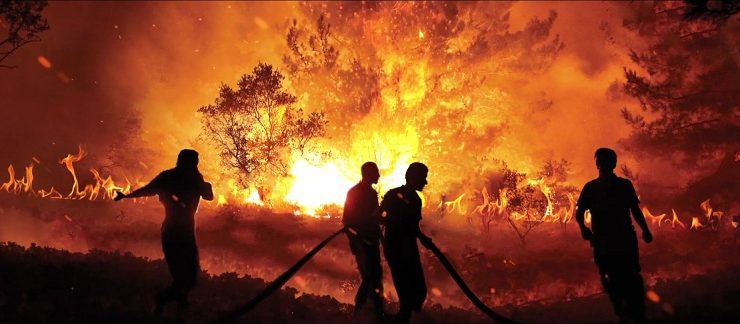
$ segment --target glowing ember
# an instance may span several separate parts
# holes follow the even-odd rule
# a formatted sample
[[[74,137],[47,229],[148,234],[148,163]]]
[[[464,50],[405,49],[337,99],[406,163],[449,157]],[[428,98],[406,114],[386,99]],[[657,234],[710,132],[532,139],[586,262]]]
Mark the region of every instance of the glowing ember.
[[[43,67],[47,69],[49,69],[52,67],[52,63],[46,57],[42,56],[38,56],[37,60],[39,64]]]
[[[646,293],[646,295],[647,299],[654,303],[659,303],[661,299],[660,295],[658,293],[653,290],[648,290]]]
[[[441,290],[439,288],[435,287],[434,286],[431,290],[432,295],[434,295],[436,297],[441,297],[443,295]]]

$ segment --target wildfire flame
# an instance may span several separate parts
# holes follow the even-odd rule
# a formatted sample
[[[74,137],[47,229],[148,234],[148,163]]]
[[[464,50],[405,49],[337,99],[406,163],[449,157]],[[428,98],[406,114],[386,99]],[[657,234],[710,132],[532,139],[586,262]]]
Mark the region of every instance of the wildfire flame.
[[[249,188],[241,188],[237,185],[237,181],[232,178],[227,181],[227,186],[231,189],[230,194],[235,200],[241,203],[261,206],[265,205],[257,188],[252,184],[247,187]],[[227,197],[223,194],[218,195],[217,204],[220,205],[225,205],[228,201]]]
[[[8,174],[9,178],[8,182],[1,184],[0,189],[12,194],[16,194],[25,193],[34,196],[39,196],[43,198],[58,199],[82,199],[95,200],[99,198],[106,200],[111,200],[114,196],[116,191],[121,191],[127,193],[131,191],[131,182],[126,178],[125,185],[121,186],[116,184],[110,175],[104,179],[96,169],[89,169],[95,179],[95,184],[86,184],[82,190],[74,167],[74,163],[78,162],[88,155],[82,145],[79,145],[77,154],[69,154],[58,162],[64,165],[73,178],[73,183],[70,192],[65,196],[53,187],[47,190],[41,189],[37,191],[33,189],[33,170],[34,164],[27,166],[25,170],[25,176],[17,180],[13,165],[8,166]],[[33,158],[35,163],[39,163],[38,159]]]
[[[344,202],[346,191],[358,181],[355,170],[349,172],[351,163],[342,163],[337,159],[317,165],[298,159],[291,169],[292,179],[284,196],[286,201],[297,207],[293,214],[322,218],[331,217],[327,215],[318,215],[317,211],[326,206],[341,206]],[[96,168],[89,169],[96,182],[81,186],[74,165],[89,154],[81,144],[76,154],[69,154],[58,162],[67,169],[73,180],[69,193],[64,195],[54,187],[37,190],[33,188],[34,176],[34,164],[41,164],[37,158],[33,158],[32,163],[25,167],[25,173],[19,177],[12,164],[7,166],[8,180],[0,185],[0,191],[16,195],[25,194],[42,198],[84,200],[112,200],[116,191],[131,192],[131,182],[126,178],[124,184],[117,184],[110,175],[104,178]],[[482,203],[476,206],[469,214],[463,206],[464,193],[449,201],[443,200],[436,205],[437,210],[456,214],[479,217],[482,223],[508,218],[521,221],[526,216],[509,210],[508,188],[501,188],[496,197],[490,195],[487,188],[483,187],[480,192],[482,197]],[[572,220],[576,207],[576,200],[574,194],[567,194],[569,205],[554,212],[554,189],[545,183],[544,179],[529,179],[528,184],[538,187],[547,200],[547,205],[542,212],[541,222],[557,222],[565,224]],[[240,187],[235,179],[229,179],[226,184],[228,188],[225,194],[219,194],[217,198],[217,206],[231,203],[261,206],[267,206],[261,193],[255,185],[251,184],[245,188]],[[666,219],[666,213],[655,215],[647,207],[643,207],[642,211],[651,224],[660,228],[664,222],[670,222],[672,229],[679,228],[693,230],[700,230],[707,226],[700,221],[700,217],[694,216],[688,228],[680,219],[675,209],[671,209],[672,219]],[[378,186],[381,191],[402,184],[408,159],[396,159],[396,164],[388,165],[380,172],[384,175]],[[699,204],[709,225],[716,231],[725,212],[715,210],[708,199]],[[586,223],[590,223],[590,213],[586,210],[585,219]],[[730,225],[736,229],[738,222],[733,219]],[[420,194],[425,207],[427,198]]]
[[[4,183],[0,186],[0,190],[4,190],[9,193],[17,194],[21,192],[25,192],[35,194],[32,187],[33,179],[33,163],[26,168],[26,172],[25,176],[20,179],[15,179],[15,171],[13,166],[9,164],[8,169],[9,178],[8,182]]]
[[[681,222],[677,215],[676,211],[674,209],[670,209],[672,210],[673,217],[671,221],[671,228],[676,228],[674,227],[678,226],[684,229],[686,228],[685,224]]]
[[[692,218],[692,222],[690,228],[690,229],[695,230],[700,230],[705,226],[699,222],[699,218],[695,216],[693,217]]]
[[[444,201],[440,202],[437,208],[439,209],[443,209],[447,212],[455,212],[456,210],[461,214],[465,214],[465,211],[462,205],[462,200],[465,195],[465,192],[452,201]],[[484,195],[487,196],[486,188],[484,188]],[[488,197],[484,198],[488,200]],[[486,204],[486,202],[483,203]]]
[[[643,213],[646,218],[646,219],[650,220],[653,225],[657,225],[659,229],[660,228],[663,221],[666,215],[667,214],[653,215],[646,206],[642,208]]]

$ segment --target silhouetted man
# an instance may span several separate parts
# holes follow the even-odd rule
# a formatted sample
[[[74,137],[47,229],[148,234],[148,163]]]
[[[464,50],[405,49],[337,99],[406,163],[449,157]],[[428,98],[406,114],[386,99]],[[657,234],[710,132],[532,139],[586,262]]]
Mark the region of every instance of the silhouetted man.
[[[344,207],[343,222],[349,229],[348,236],[351,250],[355,257],[362,280],[355,298],[355,315],[358,315],[368,298],[373,302],[376,314],[382,315],[382,270],[380,260],[380,228],[379,221],[374,214],[378,207],[378,193],[373,189],[372,185],[377,183],[380,176],[377,165],[372,162],[366,162],[361,167],[362,180],[348,191]]]
[[[421,215],[422,203],[417,191],[421,191],[427,183],[428,168],[423,163],[415,162],[410,165],[405,174],[406,184],[402,186],[391,190],[386,193],[378,210],[381,223],[384,227],[384,234],[382,239],[385,257],[390,268],[394,284],[400,303],[400,309],[394,322],[409,323],[412,311],[420,311],[426,297],[427,289],[416,239],[432,241],[430,238],[421,233],[419,226]]]
[[[590,241],[593,248],[595,262],[598,267],[602,284],[621,322],[632,322],[641,323],[645,321],[645,312],[643,280],[640,274],[640,269],[637,237],[630,218],[630,211],[635,221],[641,228],[644,241],[649,244],[653,238],[639,205],[639,201],[632,183],[628,180],[616,176],[613,171],[617,162],[616,152],[607,148],[598,148],[595,154],[596,165],[599,171],[599,177],[587,183],[582,190],[577,204],[576,219],[580,227],[583,239]],[[591,229],[585,226],[584,216],[586,209],[591,213]]]
[[[162,244],[164,255],[173,279],[172,285],[157,295],[156,313],[160,314],[166,304],[173,301],[178,303],[178,313],[182,312],[189,307],[187,298],[188,294],[195,286],[200,267],[194,227],[194,218],[201,197],[206,200],[213,200],[213,195],[211,183],[205,182],[197,167],[198,163],[198,154],[195,150],[185,149],[178,154],[176,167],[162,172],[154,178],[151,182],[127,195],[118,192],[114,200],[158,195],[160,201],[165,207],[165,219],[162,225]]]

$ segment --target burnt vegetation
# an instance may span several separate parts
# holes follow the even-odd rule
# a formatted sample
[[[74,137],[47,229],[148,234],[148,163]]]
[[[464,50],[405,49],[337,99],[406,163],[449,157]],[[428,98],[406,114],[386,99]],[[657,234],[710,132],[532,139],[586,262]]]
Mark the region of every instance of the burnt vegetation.
[[[47,1],[30,1],[2,0],[0,3],[0,28],[3,32],[0,35],[0,68],[14,68],[17,66],[2,63],[8,58],[17,50],[28,43],[37,42],[41,41],[40,34],[49,29],[46,18],[41,15],[47,5]]]

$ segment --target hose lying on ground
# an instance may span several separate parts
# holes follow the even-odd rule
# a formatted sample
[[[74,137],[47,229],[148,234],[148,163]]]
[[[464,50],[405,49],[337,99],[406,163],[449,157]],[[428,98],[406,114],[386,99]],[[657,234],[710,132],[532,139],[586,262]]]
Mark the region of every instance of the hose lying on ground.
[[[337,236],[346,230],[346,227],[343,228],[334,233],[327,238],[310,251],[295,264],[271,283],[261,292],[247,303],[235,309],[215,322],[217,323],[229,323],[234,321],[251,310],[258,304],[274,292],[278,290],[308,261],[318,252]]]
[[[482,312],[494,321],[502,323],[518,323],[497,313],[485,305],[472,291],[467,285],[459,274],[450,262],[437,246],[430,240],[419,239],[420,243],[429,250],[436,256],[453,279],[472,303]]]
[[[343,232],[348,231],[348,227],[344,227],[327,238],[310,251],[295,264],[271,283],[261,292],[244,305],[235,309],[215,322],[217,323],[229,323],[234,321],[251,310],[270,295],[279,289],[307,262],[337,236]],[[446,257],[436,245],[429,239],[420,239],[421,244],[431,251],[440,261],[444,267],[471,302],[482,312],[494,321],[502,323],[518,323],[497,313],[485,305],[470,289]]]

